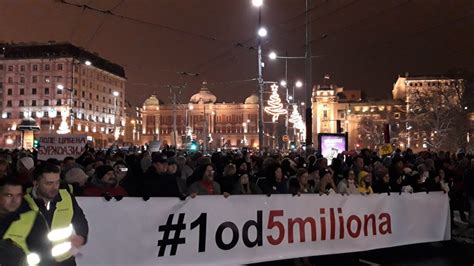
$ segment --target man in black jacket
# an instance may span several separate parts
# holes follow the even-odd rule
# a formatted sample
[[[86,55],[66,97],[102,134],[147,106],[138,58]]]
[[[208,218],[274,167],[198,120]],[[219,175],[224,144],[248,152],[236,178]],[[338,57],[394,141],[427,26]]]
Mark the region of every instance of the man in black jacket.
[[[41,265],[48,265],[52,263],[51,250],[52,246],[47,239],[48,231],[47,225],[43,217],[36,212],[30,210],[27,204],[23,200],[23,193],[21,184],[13,179],[5,179],[0,182],[0,265],[21,265],[25,264],[25,260],[31,264],[35,261]]]
[[[167,156],[161,153],[156,153],[152,155],[152,164],[149,168],[145,173],[141,190],[142,196],[147,197],[180,197],[184,195],[180,191],[178,183],[176,177],[173,175],[171,175],[167,172],[168,168],[168,160]]]

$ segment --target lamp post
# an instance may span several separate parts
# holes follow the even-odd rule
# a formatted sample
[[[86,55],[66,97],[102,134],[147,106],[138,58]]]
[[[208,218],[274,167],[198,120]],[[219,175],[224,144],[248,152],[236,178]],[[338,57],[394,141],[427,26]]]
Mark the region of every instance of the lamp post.
[[[74,113],[73,109],[74,105],[74,67],[83,64],[87,66],[92,66],[92,62],[88,60],[86,60],[82,63],[81,61],[77,62],[76,63],[74,58],[73,57],[71,64],[71,86],[67,89],[64,84],[59,84],[55,87],[59,90],[64,91],[62,90],[66,90],[70,93],[69,98],[69,102],[67,105],[69,110],[70,124],[70,133],[73,133],[74,121]]]
[[[113,91],[112,95],[114,96],[114,136],[116,141],[117,141],[120,135],[120,127],[117,126],[117,99],[120,94],[118,91]]]
[[[263,109],[264,109],[263,104],[263,86],[264,84],[262,74],[262,54],[261,41],[263,36],[264,38],[267,34],[267,30],[261,26],[261,8],[263,4],[263,0],[252,0],[252,4],[257,7],[259,12],[258,19],[258,29],[259,27],[258,34],[258,78],[259,100],[259,119],[258,123],[259,135],[259,147],[261,152],[263,150],[264,134],[264,126],[263,119],[264,114]]]
[[[288,137],[289,131],[288,127],[289,117],[289,105],[295,101],[295,87],[300,88],[303,86],[303,83],[300,81],[299,80],[295,82],[295,83],[292,87],[292,95],[289,95],[288,85],[286,80],[283,80],[279,82],[281,86],[285,87],[286,91],[286,102],[287,102],[286,106],[286,110],[285,129],[286,127],[285,135],[287,135]],[[287,143],[287,148],[289,147],[289,143]]]

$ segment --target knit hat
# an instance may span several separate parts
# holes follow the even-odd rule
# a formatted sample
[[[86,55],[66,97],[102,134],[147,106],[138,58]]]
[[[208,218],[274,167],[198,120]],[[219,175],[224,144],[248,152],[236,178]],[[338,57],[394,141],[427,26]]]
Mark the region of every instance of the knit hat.
[[[112,167],[108,165],[102,165],[97,168],[95,172],[98,179],[102,179],[109,171],[114,171]]]
[[[65,180],[68,184],[77,183],[81,186],[84,186],[89,177],[88,176],[81,168],[76,168],[73,168],[68,171],[67,172],[65,176]]]
[[[369,175],[369,173],[365,171],[360,171],[358,175],[358,177],[359,181],[363,179],[367,176]]]
[[[319,171],[319,174],[320,178],[323,178],[326,174],[331,173],[328,169],[323,169]]]
[[[24,166],[24,168],[28,170],[28,171],[34,168],[34,162],[32,158],[30,157],[24,157],[22,158],[21,158],[19,162]]]

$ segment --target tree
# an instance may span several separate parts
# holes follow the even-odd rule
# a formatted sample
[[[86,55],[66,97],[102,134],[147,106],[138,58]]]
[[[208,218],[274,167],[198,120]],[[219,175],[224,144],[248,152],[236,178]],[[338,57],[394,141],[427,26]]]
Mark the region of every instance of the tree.
[[[410,88],[408,92],[407,103],[407,107],[408,111],[407,116],[407,129],[411,138],[416,137],[421,138],[424,148],[429,148],[436,151],[441,150],[451,150],[458,147],[462,142],[462,136],[466,134],[467,117],[462,104],[464,87],[462,80],[458,80],[452,84],[448,84],[443,81],[431,82],[435,85],[428,87],[414,88]]]
[[[360,119],[358,125],[359,141],[363,147],[369,147],[373,148],[378,147],[384,144],[384,129],[385,119],[378,118],[375,116],[365,116]]]

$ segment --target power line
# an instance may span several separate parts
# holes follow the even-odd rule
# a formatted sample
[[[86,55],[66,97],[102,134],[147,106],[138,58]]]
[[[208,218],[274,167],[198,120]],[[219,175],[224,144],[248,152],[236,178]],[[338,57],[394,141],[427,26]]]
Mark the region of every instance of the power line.
[[[162,29],[178,33],[185,35],[210,41],[226,42],[227,41],[219,40],[214,37],[185,30],[159,23],[151,22],[139,19],[118,14],[114,13],[111,9],[105,10],[100,9],[84,4],[83,5],[79,4],[72,3],[65,0],[56,0],[58,3],[75,7],[90,10],[94,12],[100,13],[116,17],[125,20],[137,23]]]
[[[325,32],[325,34],[331,37],[346,31],[351,28],[355,26],[373,18],[389,12],[395,9],[399,8],[408,4],[412,1],[410,0],[406,0],[402,2],[401,2],[394,6],[386,9],[380,10],[371,15],[349,24],[347,26],[336,31],[330,32]],[[310,41],[311,44],[317,41],[320,41],[320,39],[314,39]]]
[[[325,17],[338,13],[338,12],[347,8],[355,4],[361,0],[352,0],[352,1],[330,12],[317,17],[313,19],[308,23],[311,24]],[[304,24],[297,26],[287,31],[290,32],[295,31],[306,26],[307,23],[304,23]]]

